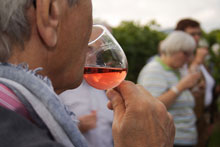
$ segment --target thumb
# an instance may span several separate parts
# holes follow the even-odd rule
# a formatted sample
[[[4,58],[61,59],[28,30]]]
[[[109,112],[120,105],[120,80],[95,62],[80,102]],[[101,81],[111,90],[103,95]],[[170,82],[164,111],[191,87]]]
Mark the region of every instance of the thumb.
[[[116,90],[112,89],[110,90],[108,90],[106,94],[109,99],[113,109],[114,113],[114,119],[120,120],[120,118],[121,120],[125,112],[125,104],[122,97],[121,96]]]

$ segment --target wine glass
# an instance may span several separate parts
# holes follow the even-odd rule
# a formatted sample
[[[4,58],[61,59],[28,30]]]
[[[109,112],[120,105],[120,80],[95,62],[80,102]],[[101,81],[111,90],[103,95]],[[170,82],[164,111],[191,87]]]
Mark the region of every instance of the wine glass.
[[[89,47],[90,49],[87,54],[86,59],[84,71],[84,78],[90,86],[91,86],[97,89],[104,90],[110,89],[115,87],[119,85],[125,78],[127,74],[127,68],[128,66],[126,57],[122,49],[116,40],[112,35],[107,29],[107,28],[101,25],[93,25],[92,32],[89,43]]]

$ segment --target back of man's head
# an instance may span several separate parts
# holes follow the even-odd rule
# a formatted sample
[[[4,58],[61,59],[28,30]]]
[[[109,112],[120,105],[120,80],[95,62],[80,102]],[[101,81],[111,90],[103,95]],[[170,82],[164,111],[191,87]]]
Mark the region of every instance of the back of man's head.
[[[34,4],[36,8],[36,1],[38,0],[0,0],[0,62],[7,62],[11,55],[12,50],[11,52],[12,47],[14,44],[23,46],[24,42],[24,41],[30,37],[30,25],[28,21],[26,12],[27,8],[33,4]],[[69,5],[71,6],[80,0],[68,0]]]
[[[179,30],[183,31],[187,30],[185,29],[189,27],[196,28],[200,28],[200,23],[195,20],[188,18],[184,19],[183,19],[178,22],[176,26],[175,30]]]

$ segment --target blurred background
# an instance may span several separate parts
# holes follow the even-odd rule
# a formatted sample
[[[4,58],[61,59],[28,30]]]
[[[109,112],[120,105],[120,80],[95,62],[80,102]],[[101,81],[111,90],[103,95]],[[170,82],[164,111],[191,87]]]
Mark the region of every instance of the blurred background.
[[[219,17],[220,11],[220,0],[111,0],[107,1],[101,0],[93,0],[93,5],[94,9],[93,14],[95,18],[100,19],[107,22],[112,26],[116,26],[120,24],[121,21],[136,21],[142,24],[146,24],[150,21],[154,20],[162,27],[159,29],[171,29],[175,26],[176,22],[184,17],[191,17],[195,19],[201,23],[202,28],[206,31],[211,31],[220,27],[220,21]]]
[[[200,22],[202,30],[202,40],[206,40],[209,49],[210,55],[205,64],[210,67],[212,76],[213,76],[217,84],[220,85],[220,48],[219,50],[220,42],[220,20],[219,16],[220,12],[220,0],[150,0],[111,0],[107,1],[101,0],[93,0],[93,15],[95,23],[103,23],[111,28],[113,34],[125,52],[129,63],[127,79],[136,83],[137,77],[140,71],[150,57],[157,54],[158,44],[162,40],[174,29],[177,22],[184,18],[191,18]],[[220,126],[218,122],[213,131],[206,146],[211,147],[220,147]],[[218,119],[220,112],[220,99],[218,95],[217,101]]]

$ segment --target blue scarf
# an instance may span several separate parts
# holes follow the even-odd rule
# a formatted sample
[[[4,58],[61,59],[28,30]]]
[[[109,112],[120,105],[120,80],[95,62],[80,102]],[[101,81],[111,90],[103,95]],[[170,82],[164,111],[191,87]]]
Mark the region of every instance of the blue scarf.
[[[54,91],[51,83],[49,79],[40,75],[36,75],[37,71],[41,70],[43,68],[38,68],[34,70],[29,70],[27,64],[21,64],[17,66],[11,64],[5,63],[0,63],[0,82],[2,83],[12,90],[26,107],[30,114],[33,120],[42,128],[47,128],[53,136],[56,141],[68,147],[87,147],[86,141],[80,132],[77,126],[77,121],[74,114],[68,111],[65,106],[61,103],[57,95]]]

